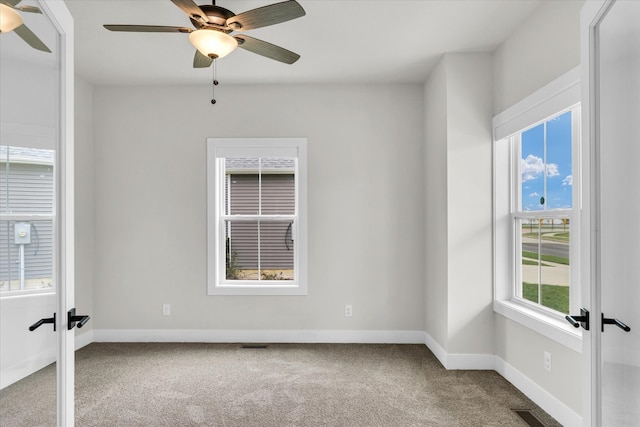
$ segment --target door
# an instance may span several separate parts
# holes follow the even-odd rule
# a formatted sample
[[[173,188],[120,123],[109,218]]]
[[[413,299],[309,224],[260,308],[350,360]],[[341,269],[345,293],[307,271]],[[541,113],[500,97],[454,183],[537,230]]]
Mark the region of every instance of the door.
[[[592,323],[587,348],[592,389],[585,399],[585,407],[591,408],[586,425],[596,425],[622,427],[639,425],[640,421],[640,283],[640,155],[640,1],[599,1],[587,3],[583,11],[583,70],[586,104],[589,118],[585,128],[585,150],[588,154],[590,175],[589,214],[590,231],[589,274],[591,278],[589,293]]]
[[[0,397],[3,424],[73,426],[73,402],[74,330],[70,330],[67,312],[73,307],[74,284],[73,279],[73,50],[72,19],[63,2],[4,0],[0,4],[0,11],[3,28],[0,37],[0,191]],[[32,402],[32,409],[25,419],[16,420],[17,415],[10,405],[21,400]],[[15,28],[4,28],[13,18],[16,23]],[[41,395],[33,394],[35,390],[45,391]]]

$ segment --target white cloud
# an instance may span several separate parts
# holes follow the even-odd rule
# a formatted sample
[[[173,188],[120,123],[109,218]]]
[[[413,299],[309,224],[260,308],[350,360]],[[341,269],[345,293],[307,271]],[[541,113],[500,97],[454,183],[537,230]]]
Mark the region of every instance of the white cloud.
[[[530,197],[536,197],[540,196],[540,194],[536,192],[532,192],[534,193],[530,193],[529,196]]]
[[[563,180],[562,185],[565,186],[572,186],[572,175],[567,175]]]
[[[521,164],[522,182],[535,179],[544,174],[545,166],[541,158],[530,154],[526,158],[521,160]],[[559,176],[558,165],[554,163],[550,163],[546,165],[547,177]]]
[[[558,166],[558,165],[554,163],[551,163],[547,164],[547,177],[554,177],[559,175]]]

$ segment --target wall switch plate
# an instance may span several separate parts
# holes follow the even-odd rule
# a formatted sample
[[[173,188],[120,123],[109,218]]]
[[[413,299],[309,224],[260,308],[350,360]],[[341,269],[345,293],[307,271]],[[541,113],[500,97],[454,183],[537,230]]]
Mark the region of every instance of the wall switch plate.
[[[551,354],[548,352],[544,352],[544,367],[547,371],[551,372]]]
[[[163,315],[165,316],[169,316],[171,314],[170,305],[171,304],[163,304]]]
[[[351,317],[352,315],[352,305],[345,305],[345,316],[347,317]]]

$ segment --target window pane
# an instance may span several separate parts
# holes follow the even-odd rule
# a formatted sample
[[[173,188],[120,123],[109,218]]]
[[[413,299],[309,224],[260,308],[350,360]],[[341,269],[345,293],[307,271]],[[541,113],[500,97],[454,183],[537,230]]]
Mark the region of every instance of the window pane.
[[[287,158],[263,158],[261,161],[261,202],[262,214],[295,214],[295,181],[294,176],[296,163],[295,159]]]
[[[294,251],[293,226],[292,221],[226,221],[227,238],[226,257],[226,280],[294,280]]]
[[[545,196],[544,191],[544,173],[545,169],[544,158],[544,123],[522,133],[521,144],[521,158],[520,162],[522,211],[529,211],[544,210],[544,206],[541,199]]]
[[[547,121],[547,134],[546,155],[548,167],[547,180],[547,209],[570,209],[572,206],[572,128],[571,111]],[[549,165],[554,165],[550,168],[549,169]]]
[[[518,220],[522,230],[522,242],[521,275],[522,280],[521,297],[527,300],[564,313],[569,313],[569,228],[567,219],[556,218],[554,219],[534,219]]]
[[[252,215],[265,214],[272,214],[291,215],[295,214],[295,172],[296,160],[288,158],[226,158],[225,163],[226,172],[225,199],[227,206],[225,213],[233,215],[238,214]]]
[[[225,158],[225,194],[226,214],[258,214],[259,204],[258,193],[259,195],[258,181],[259,159],[255,158]]]
[[[54,284],[53,275],[53,224],[52,220],[26,221],[10,221],[2,220],[0,224],[0,292],[38,289],[45,290],[53,289]]]
[[[540,280],[540,257],[539,253],[540,231],[541,225],[539,219],[529,219],[525,220],[519,220],[522,232],[521,263],[521,278],[522,282],[521,295],[518,296],[538,304],[538,292]]]
[[[53,185],[54,179],[53,170],[55,150],[18,147],[0,146],[0,206],[3,213],[22,214],[53,214]]]
[[[542,229],[540,240],[542,265],[541,272],[541,304],[546,307],[568,314],[569,308],[569,231],[563,231],[563,223],[562,219],[554,219],[552,220],[545,220],[545,224]]]
[[[226,176],[228,181],[226,188],[225,200],[227,201],[227,214],[243,214],[254,215],[258,214],[259,201],[258,196],[259,186],[257,174],[231,174]]]
[[[294,280],[294,256],[293,223],[290,221],[274,221],[264,222],[260,222],[260,252],[261,280]]]
[[[572,125],[571,112],[567,112],[522,133],[521,138],[521,152],[520,167],[522,211],[528,211],[563,209],[570,209],[572,205]]]
[[[234,222],[230,221],[225,221],[226,235],[226,280],[256,280],[258,275],[258,221],[238,221]]]
[[[295,182],[293,174],[262,174],[262,214],[268,215],[273,214],[286,214],[293,215],[295,212]]]

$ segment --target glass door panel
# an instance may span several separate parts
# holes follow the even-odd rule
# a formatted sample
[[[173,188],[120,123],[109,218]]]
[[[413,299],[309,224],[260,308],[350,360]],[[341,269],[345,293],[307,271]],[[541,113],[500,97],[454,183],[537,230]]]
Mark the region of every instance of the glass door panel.
[[[0,36],[0,164],[0,409],[3,425],[57,425],[57,377],[58,335],[54,330],[54,319],[59,322],[58,312],[59,264],[59,220],[58,209],[60,174],[57,166],[60,143],[61,55],[59,32],[40,2],[24,0],[19,5],[23,9],[16,9],[17,2],[1,2],[2,14],[16,14],[23,23]]]
[[[604,324],[601,340],[602,420],[602,426],[637,426],[640,419],[640,311],[637,306],[640,302],[640,199],[636,194],[640,185],[640,119],[640,11],[640,1],[616,1],[603,19],[598,27],[599,53],[598,76],[600,103],[599,113],[600,183],[600,284],[602,313],[605,318],[617,319],[630,327],[628,332],[620,325]]]

